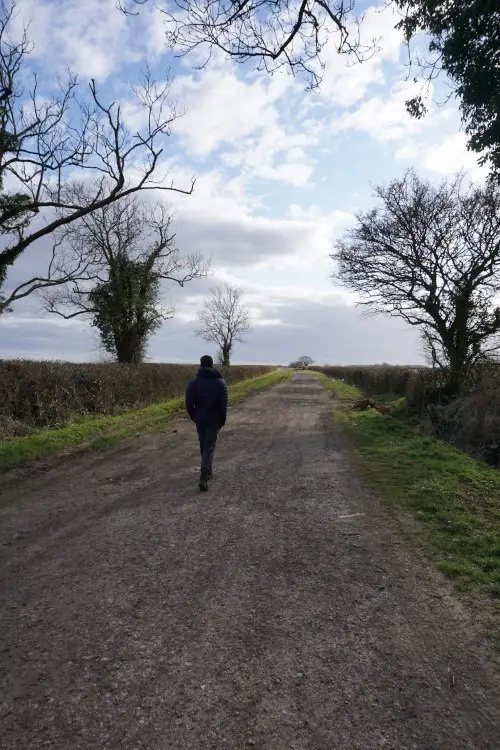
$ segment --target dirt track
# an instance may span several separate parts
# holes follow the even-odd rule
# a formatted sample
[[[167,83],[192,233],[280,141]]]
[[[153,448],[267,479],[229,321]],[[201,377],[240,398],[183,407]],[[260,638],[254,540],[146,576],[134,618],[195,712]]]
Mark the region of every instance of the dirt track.
[[[235,408],[219,444],[211,493],[200,496],[196,487],[198,458],[192,426],[183,420],[159,436],[141,438],[122,450],[101,456],[79,456],[49,470],[1,484],[0,748],[167,749],[265,748],[271,750],[370,750],[374,748],[444,750],[500,748],[500,686],[487,657],[451,597],[438,598],[412,557],[389,531],[383,517],[354,474],[335,427],[329,423],[329,401],[317,380],[303,376],[258,396]]]

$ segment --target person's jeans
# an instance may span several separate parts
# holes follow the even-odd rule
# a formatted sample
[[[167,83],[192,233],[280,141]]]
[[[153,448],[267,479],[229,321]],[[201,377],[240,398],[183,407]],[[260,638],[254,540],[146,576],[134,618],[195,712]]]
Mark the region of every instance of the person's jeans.
[[[201,466],[202,470],[210,470],[212,467],[213,456],[215,449],[220,427],[208,427],[197,425],[197,430],[199,439],[201,459],[202,459]]]

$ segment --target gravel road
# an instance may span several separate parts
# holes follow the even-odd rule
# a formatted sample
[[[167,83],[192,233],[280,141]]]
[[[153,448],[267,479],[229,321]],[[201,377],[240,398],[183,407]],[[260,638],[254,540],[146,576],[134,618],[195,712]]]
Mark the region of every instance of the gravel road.
[[[353,470],[337,427],[330,422],[331,401],[316,379],[305,374],[234,407],[217,449],[214,478],[208,495],[197,492],[197,446],[193,427],[181,418],[159,435],[141,437],[110,453],[77,456],[0,480],[0,639],[0,748],[18,750],[37,748],[162,750],[166,748],[304,750],[449,750],[500,749],[500,683],[489,652],[477,639],[466,616],[450,595],[442,595],[398,537]]]

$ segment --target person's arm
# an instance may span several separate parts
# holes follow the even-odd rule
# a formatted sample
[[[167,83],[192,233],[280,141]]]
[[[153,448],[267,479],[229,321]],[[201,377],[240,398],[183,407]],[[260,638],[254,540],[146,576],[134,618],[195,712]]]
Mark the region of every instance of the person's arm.
[[[185,399],[185,407],[188,414],[190,418],[194,423],[195,419],[195,409],[196,405],[195,400],[195,382],[191,381],[188,385],[186,390]]]
[[[227,417],[228,401],[228,393],[227,386],[224,380],[225,379],[221,379],[221,413],[222,421],[221,426],[223,427],[225,425]]]

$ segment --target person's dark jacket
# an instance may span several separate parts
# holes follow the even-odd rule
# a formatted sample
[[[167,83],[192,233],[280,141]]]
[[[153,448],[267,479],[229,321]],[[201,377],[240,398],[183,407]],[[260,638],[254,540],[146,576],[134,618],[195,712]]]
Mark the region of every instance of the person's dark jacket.
[[[225,425],[227,414],[228,398],[227,386],[221,374],[214,367],[200,367],[195,378],[187,386],[185,401],[186,409],[190,417],[197,425],[205,427],[221,427]]]

